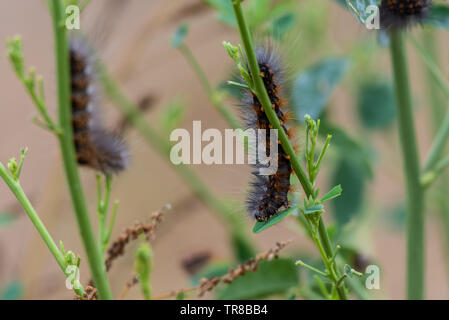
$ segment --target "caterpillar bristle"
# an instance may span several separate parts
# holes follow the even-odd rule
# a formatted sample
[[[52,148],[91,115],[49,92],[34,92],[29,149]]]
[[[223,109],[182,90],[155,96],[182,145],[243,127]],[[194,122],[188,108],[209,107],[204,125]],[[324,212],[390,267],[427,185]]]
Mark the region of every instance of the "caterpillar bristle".
[[[129,153],[126,145],[118,136],[114,135],[103,128],[99,120],[94,114],[96,111],[98,98],[94,89],[94,71],[91,52],[85,42],[85,40],[78,37],[70,38],[69,46],[70,66],[71,98],[73,136],[77,161],[79,165],[86,166],[106,174],[118,173],[126,168],[129,160]]]
[[[288,156],[279,142],[274,146],[278,148],[278,169],[273,175],[260,175],[258,170],[253,171],[254,178],[250,185],[250,190],[246,201],[248,213],[258,221],[266,221],[271,217],[279,212],[283,208],[288,208],[289,204],[288,199],[288,193],[290,189],[290,177],[292,170],[291,164]],[[289,117],[280,109],[287,106],[287,101],[280,96],[284,87],[285,71],[278,51],[271,45],[257,47],[256,56],[260,70],[260,75],[263,81],[274,110],[281,123],[283,130],[287,133],[286,121]],[[263,107],[255,95],[251,92],[247,92],[240,107],[242,119],[245,125],[246,129],[269,129],[273,128],[266,115]],[[266,143],[267,154],[271,154],[270,149],[271,148],[269,134],[267,134]],[[259,170],[259,164],[252,167]]]
[[[382,1],[379,7],[381,28],[385,29],[394,28],[406,28],[416,23],[419,23],[428,16],[432,2],[431,0],[382,0]]]

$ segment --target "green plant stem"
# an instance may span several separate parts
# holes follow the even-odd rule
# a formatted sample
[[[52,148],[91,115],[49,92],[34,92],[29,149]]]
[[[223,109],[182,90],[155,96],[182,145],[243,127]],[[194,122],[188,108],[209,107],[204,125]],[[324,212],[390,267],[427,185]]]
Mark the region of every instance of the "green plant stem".
[[[423,61],[426,65],[433,79],[435,84],[440,87],[440,88],[449,100],[449,85],[446,78],[443,74],[435,61],[435,52],[427,52],[413,37],[409,37],[412,43],[420,55]],[[427,41],[431,41],[429,38]],[[428,43],[426,43],[427,48]]]
[[[338,280],[340,276],[335,267],[335,263],[336,262],[332,263],[328,260],[335,255],[334,254],[330,240],[326,229],[322,217],[320,216],[318,228],[318,233],[319,239],[312,233],[313,238],[319,250],[323,260],[330,274],[330,276],[335,285],[338,294],[340,299],[347,300],[347,295],[345,287],[343,282],[339,283]]]
[[[392,30],[390,34],[391,43],[390,47],[394,78],[398,112],[399,133],[403,159],[403,165],[406,181],[407,205],[408,214],[407,225],[407,299],[424,299],[424,216],[423,193],[420,182],[420,172],[417,145],[413,117],[407,63],[406,51],[403,31],[399,30]]]
[[[104,263],[91,226],[78,172],[73,141],[71,117],[70,94],[69,69],[68,41],[63,18],[64,16],[64,9],[60,0],[53,0],[49,3],[52,16],[53,24],[56,67],[58,102],[58,109],[59,125],[63,133],[58,136],[65,172],[80,233],[87,256],[89,265],[96,288],[100,299],[112,299],[112,295],[108,281]]]
[[[106,231],[105,248],[108,245],[110,240],[115,223],[118,209],[119,201],[116,200],[114,203],[112,211],[112,214],[109,220],[109,224]]]
[[[360,279],[352,279],[350,278],[345,281],[346,284],[353,294],[362,300],[370,300],[373,298],[366,292],[368,291],[364,285],[358,280]],[[345,262],[344,259],[340,257],[336,257],[336,261],[339,265],[343,265],[346,264],[346,260]]]
[[[19,74],[18,76],[21,81],[25,87],[30,97],[40,113],[44,120],[44,127],[49,130],[57,134],[60,134],[60,128],[54,123],[52,118],[50,116],[47,111],[47,108],[45,104],[43,96],[39,97],[37,95],[33,88],[30,87],[27,83],[25,79],[23,79]],[[42,87],[42,80],[38,81]],[[43,90],[40,91],[43,92]]]
[[[27,197],[24,192],[19,182],[14,180],[5,167],[0,163],[0,177],[3,179],[17,199],[20,204],[23,208],[35,227],[42,239],[45,243],[53,256],[64,273],[66,272],[67,264],[63,255],[47,230],[45,226],[41,220]]]
[[[313,188],[297,157],[293,148],[289,141],[286,133],[281,126],[276,114],[272,108],[270,99],[267,93],[262,79],[260,76],[260,71],[248,27],[245,21],[241,5],[239,1],[231,0],[233,5],[234,10],[239,28],[242,41],[247,57],[249,66],[254,82],[256,94],[263,107],[272,127],[278,130],[278,137],[281,142],[282,146],[286,153],[290,156],[290,160],[293,168],[297,175],[307,197],[313,194]]]
[[[431,101],[435,128],[439,128],[436,134],[437,134],[432,145],[427,159],[423,167],[424,172],[431,170],[438,160],[445,148],[449,134],[449,110],[444,117],[442,105],[445,103],[441,98],[440,92],[436,89],[438,85],[446,97],[446,102],[449,98],[449,85],[447,80],[441,72],[436,62],[437,55],[436,57],[435,41],[433,31],[429,31],[426,32],[424,37],[427,51],[413,38],[411,40],[427,67],[428,89]]]
[[[241,127],[240,123],[225,105],[221,102],[221,98],[217,95],[217,91],[213,88],[203,70],[195,57],[188,46],[184,43],[179,46],[179,49],[187,61],[194,71],[207,94],[209,99],[212,104],[220,113],[227,121],[232,127],[233,129],[237,129]]]
[[[271,125],[278,131],[278,137],[285,152],[289,155],[292,166],[298,178],[307,197],[308,198],[313,195],[313,187],[302,168],[298,158],[288,138],[286,133],[283,129],[277,116],[274,110],[262,79],[260,76],[260,71],[251,38],[250,32],[244,17],[241,5],[241,1],[237,0],[231,0],[238,25],[248,64],[254,85],[255,93],[262,105]],[[321,216],[318,230],[327,258],[331,258],[334,254],[332,246],[322,218]],[[346,290],[344,284],[337,288],[340,299],[347,299]],[[338,276],[335,266],[329,272],[334,272]]]
[[[443,173],[443,172],[449,165],[449,155],[443,157],[435,166],[434,172],[436,176],[437,176]],[[448,189],[442,189],[445,191]]]
[[[98,215],[98,244],[100,248],[102,254],[104,254],[107,248],[108,242],[108,233],[107,219],[109,207],[110,198],[111,190],[111,180],[112,180],[111,176],[104,176],[105,181],[104,186],[105,184],[105,191],[104,200],[101,196],[101,182],[102,180],[100,175],[97,176],[98,192],[98,209],[97,207]]]

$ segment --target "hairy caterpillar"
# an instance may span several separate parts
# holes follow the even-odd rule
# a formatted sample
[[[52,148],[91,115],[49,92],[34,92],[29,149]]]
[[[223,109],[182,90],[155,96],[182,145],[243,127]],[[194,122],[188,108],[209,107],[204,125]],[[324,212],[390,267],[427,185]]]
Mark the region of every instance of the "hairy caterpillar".
[[[246,201],[247,209],[250,215],[259,221],[267,221],[269,218],[278,213],[281,208],[287,208],[289,205],[287,196],[290,189],[290,177],[292,169],[289,157],[285,152],[280,143],[278,143],[278,169],[273,175],[260,175],[258,170],[253,171],[254,179],[250,185],[250,190]],[[273,108],[282,125],[283,130],[290,136],[290,132],[286,128],[285,123],[289,115],[280,109],[285,106],[285,101],[280,97],[284,81],[284,73],[281,61],[279,56],[275,49],[270,46],[260,47],[256,50],[256,56],[260,70],[260,75],[262,78]],[[269,121],[259,100],[253,93],[248,91],[245,96],[241,108],[242,117],[245,123],[246,129],[266,129],[266,151],[268,156],[271,148],[269,130],[272,128]],[[257,164],[253,166],[257,170],[260,166]]]
[[[382,28],[402,28],[407,27],[412,24],[421,21],[427,17],[430,8],[432,4],[432,0],[382,0],[380,7],[379,5],[380,17],[380,23]]]
[[[84,165],[106,174],[116,173],[125,169],[128,163],[129,157],[127,146],[120,138],[104,129],[96,114],[97,110],[97,99],[96,92],[94,88],[94,67],[91,53],[84,40],[78,37],[71,37],[69,45],[71,96],[72,122],[74,142],[77,160],[80,165]]]

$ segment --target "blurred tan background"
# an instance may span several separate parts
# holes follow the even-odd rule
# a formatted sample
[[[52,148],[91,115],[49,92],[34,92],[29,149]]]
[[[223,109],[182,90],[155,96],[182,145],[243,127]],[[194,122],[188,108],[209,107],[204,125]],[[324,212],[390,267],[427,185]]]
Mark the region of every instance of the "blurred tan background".
[[[99,52],[128,95],[136,101],[149,94],[156,98],[156,103],[146,115],[150,122],[166,104],[176,96],[185,99],[188,109],[183,127],[190,129],[194,120],[202,120],[203,127],[224,129],[228,126],[211,105],[195,76],[179,52],[170,47],[170,39],[180,22],[188,22],[190,29],[187,41],[214,84],[222,81],[229,73],[232,63],[220,43],[225,40],[235,43],[239,41],[237,32],[217,21],[216,13],[199,0],[127,0],[114,21],[112,31]],[[215,259],[231,258],[229,240],[222,224],[191,192],[156,152],[151,149],[136,132],[132,132],[126,137],[132,151],[132,166],[114,180],[112,197],[121,201],[113,237],[137,220],[144,220],[166,203],[171,203],[174,207],[161,225],[154,242],[154,271],[151,276],[155,296],[191,286],[187,273],[180,266],[181,259],[200,250],[212,251]],[[5,164],[11,156],[18,156],[21,148],[27,146],[29,150],[21,181],[26,192],[55,240],[63,240],[66,247],[84,256],[60,162],[60,155],[55,137],[30,122],[36,111],[13,72],[4,53],[0,58],[0,161]],[[25,299],[72,298],[72,293],[64,287],[64,278],[45,246],[5,185],[0,182],[0,211],[15,211],[20,217],[11,226],[0,228],[0,288],[13,279],[21,279],[25,286]],[[51,26],[48,11],[43,1],[23,0],[2,0],[0,4],[0,41],[16,34],[22,35],[27,65],[36,67],[38,73],[43,75],[48,103],[52,114],[55,110],[55,84]],[[370,216],[364,227],[354,239],[361,250],[381,265],[381,289],[378,297],[404,299],[405,285],[405,234],[385,225],[385,220]],[[449,281],[442,246],[440,227],[432,212],[428,212],[427,239],[427,298],[445,299],[449,297]],[[376,174],[367,191],[373,198],[368,201],[394,204],[403,194],[399,155],[379,152],[379,160],[375,165]],[[244,166],[201,166],[193,167],[215,193],[243,202],[249,177],[249,169]],[[349,13],[327,0],[312,0],[329,3],[331,34],[335,45],[342,53],[358,38],[363,37],[367,31],[355,24]],[[304,251],[316,254],[313,246],[304,236],[298,235],[292,222],[284,222],[260,235],[250,235],[262,250],[273,247],[276,242],[290,239],[294,242],[282,253]],[[331,114],[337,123],[354,133],[359,129],[353,123],[349,93],[341,87],[333,97]],[[115,295],[119,294],[132,273],[132,249],[116,261],[109,275]],[[105,4],[115,0],[94,0],[83,15],[81,29],[101,38],[101,30],[92,30],[98,17],[104,14]],[[426,109],[424,104],[418,108],[416,115],[421,153],[428,150],[430,137]],[[94,173],[81,169],[85,191],[94,222],[96,194]],[[379,150],[390,149],[398,144],[394,129],[386,136],[374,135],[374,144]],[[414,88],[421,84],[422,72],[415,56],[411,55]],[[114,125],[120,116],[106,103],[101,109],[108,124]],[[82,264],[81,279],[85,282],[89,277],[87,264],[85,260]],[[126,298],[140,298],[138,286],[130,291]],[[447,35],[440,35],[444,51],[448,53]],[[129,49],[140,38],[138,54]],[[389,70],[388,59],[383,59],[381,67]],[[253,223],[242,215],[250,230]],[[134,62],[135,69],[129,69],[129,62]],[[447,53],[444,62],[447,71]],[[6,50],[3,44],[0,51]]]

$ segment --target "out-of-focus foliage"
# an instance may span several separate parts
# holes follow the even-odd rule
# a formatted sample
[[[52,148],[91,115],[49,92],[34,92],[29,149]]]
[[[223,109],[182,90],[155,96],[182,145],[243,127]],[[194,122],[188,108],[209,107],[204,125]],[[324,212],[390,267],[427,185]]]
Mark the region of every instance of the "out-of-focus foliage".
[[[323,110],[329,101],[333,92],[342,79],[344,75],[349,69],[350,63],[347,59],[331,57],[320,62],[308,68],[299,74],[295,79],[293,83],[291,103],[297,119],[303,119],[306,114],[310,115],[312,119],[316,120],[321,114]]]
[[[245,236],[239,233],[233,233],[231,236],[231,245],[233,249],[234,255],[237,261],[242,262],[243,262],[255,256],[254,248],[248,245],[248,241],[244,238]]]
[[[188,25],[184,24],[182,24],[176,31],[172,39],[171,43],[172,47],[177,48],[182,45],[188,33]]]
[[[295,7],[296,5],[295,1],[291,0],[272,1],[270,0],[247,0],[244,4],[244,10],[248,25],[250,29],[260,35],[271,35],[277,38],[281,38],[288,30],[292,26],[296,19]],[[236,27],[237,25],[232,7],[231,2],[227,0],[202,0],[206,3],[215,8],[218,12],[218,19],[229,26]]]
[[[223,262],[217,262],[211,263],[203,268],[198,272],[191,277],[191,281],[193,285],[198,285],[200,280],[200,279],[205,278],[209,279],[215,277],[220,277],[226,274],[232,266],[229,262],[225,261],[221,261]]]
[[[231,283],[218,292],[217,299],[228,300],[251,299],[261,298],[276,294],[282,293],[293,287],[298,285],[299,279],[297,269],[292,260],[286,259],[276,259],[271,261],[261,261],[258,266],[257,270],[253,272],[248,272],[244,275],[237,278]]]
[[[438,27],[443,28],[449,28],[449,7],[445,5],[435,5],[431,8],[429,17],[427,21],[427,24]]]
[[[14,280],[6,285],[1,292],[0,296],[0,300],[18,300],[22,298],[24,293],[24,288],[22,283],[18,280]]]
[[[9,213],[2,213],[4,212],[0,213],[0,227],[5,226],[7,226],[11,224],[15,219],[14,215]]]
[[[363,202],[365,182],[365,177],[363,171],[358,164],[351,161],[350,158],[344,157],[338,163],[331,184],[334,185],[338,183],[342,185],[343,191],[342,195],[338,198],[332,201],[335,217],[338,224],[342,225],[347,223],[359,213]]]
[[[394,121],[396,113],[396,106],[394,93],[394,89],[390,83],[383,81],[376,81],[374,82],[365,82],[359,87],[358,98],[358,111],[362,123],[366,128],[373,129],[380,129],[388,127]]]
[[[161,132],[168,136],[172,131],[180,125],[184,118],[185,114],[185,102],[180,99],[175,99],[171,102],[164,108],[159,116],[158,123]]]
[[[372,13],[372,12],[367,11],[367,7],[372,5],[377,6],[380,4],[380,0],[349,0],[349,1],[353,8],[347,5],[347,4],[346,0],[336,0],[338,3],[348,8],[361,23],[365,23],[367,19]],[[353,10],[355,8],[356,12]]]

